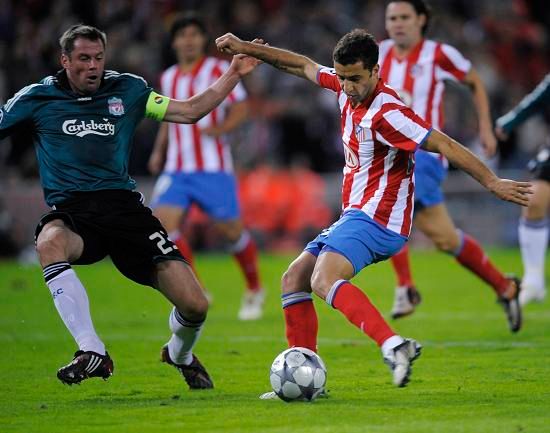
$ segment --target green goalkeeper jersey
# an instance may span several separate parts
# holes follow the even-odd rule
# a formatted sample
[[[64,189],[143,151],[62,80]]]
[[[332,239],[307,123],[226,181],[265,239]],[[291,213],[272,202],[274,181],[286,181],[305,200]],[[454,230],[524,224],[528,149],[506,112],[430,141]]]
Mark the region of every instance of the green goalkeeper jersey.
[[[18,126],[30,128],[33,134],[41,181],[46,202],[52,206],[70,197],[75,192],[111,189],[135,189],[135,182],[128,174],[128,166],[133,134],[140,120],[145,116],[148,99],[156,95],[142,78],[131,74],[105,71],[101,85],[95,93],[85,96],[74,93],[71,89],[64,71],[60,71],[57,75],[47,77],[38,83],[27,86],[14,95],[0,110],[0,140],[8,135]]]

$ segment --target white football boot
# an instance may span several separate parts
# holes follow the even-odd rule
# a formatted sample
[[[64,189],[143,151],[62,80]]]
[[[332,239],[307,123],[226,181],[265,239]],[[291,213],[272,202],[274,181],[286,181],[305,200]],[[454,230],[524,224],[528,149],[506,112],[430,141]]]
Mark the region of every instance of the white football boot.
[[[546,297],[546,289],[543,284],[533,284],[525,279],[522,282],[522,289],[519,295],[519,301],[521,306],[525,305],[532,302],[543,302]]]
[[[265,299],[265,291],[262,289],[253,292],[248,290],[243,296],[241,307],[238,313],[239,320],[245,321],[256,320],[261,318],[263,314],[263,307]]]
[[[420,293],[414,287],[404,286],[399,286],[395,288],[395,293],[394,302],[392,307],[391,316],[394,320],[412,314],[414,311],[416,306],[420,304],[421,300]]]
[[[394,386],[403,387],[408,383],[412,371],[411,368],[413,363],[421,354],[422,347],[419,343],[412,339],[405,339],[404,341],[383,354],[385,363],[389,366],[392,373]]]

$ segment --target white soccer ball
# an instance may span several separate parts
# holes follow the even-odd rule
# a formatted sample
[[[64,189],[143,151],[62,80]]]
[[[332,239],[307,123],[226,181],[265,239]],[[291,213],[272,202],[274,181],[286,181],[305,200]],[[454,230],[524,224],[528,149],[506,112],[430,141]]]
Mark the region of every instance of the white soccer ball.
[[[325,365],[321,358],[314,352],[306,348],[300,347],[294,347],[284,351],[277,356],[273,362],[270,371],[270,382],[273,390],[279,398],[287,402],[296,401],[314,401],[324,389],[326,382],[327,373]]]

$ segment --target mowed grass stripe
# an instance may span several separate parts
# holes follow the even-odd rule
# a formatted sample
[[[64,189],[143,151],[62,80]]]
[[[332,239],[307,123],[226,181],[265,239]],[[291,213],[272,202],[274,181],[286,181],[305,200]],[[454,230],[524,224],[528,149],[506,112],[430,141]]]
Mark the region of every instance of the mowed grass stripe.
[[[167,319],[170,305],[156,292],[124,280],[108,262],[76,269],[88,289],[95,325],[115,359],[115,375],[107,382],[95,379],[73,387],[62,386],[55,377],[56,368],[69,360],[75,348],[54,307],[38,268],[23,268],[14,263],[0,263],[0,339],[4,353],[0,360],[0,432],[164,432],[168,431],[235,432],[544,432],[550,423],[547,409],[550,405],[550,304],[530,305],[525,312],[525,329],[515,336],[509,333],[503,314],[490,288],[458,267],[450,257],[430,252],[416,252],[412,258],[417,283],[425,299],[416,315],[391,323],[399,333],[419,339],[426,351],[415,364],[411,383],[406,389],[393,388],[387,367],[383,364],[378,348],[319,299],[315,303],[320,319],[319,350],[328,367],[329,398],[309,404],[286,404],[280,401],[259,401],[258,395],[268,390],[268,366],[285,344],[278,282],[292,256],[264,255],[261,261],[263,279],[268,292],[265,318],[258,322],[244,323],[236,321],[243,281],[232,259],[226,256],[198,256],[197,263],[201,277],[215,298],[197,353],[212,373],[217,388],[210,392],[189,392],[175,371],[158,361],[160,347],[168,337]],[[379,264],[363,271],[355,280],[387,316],[392,302],[394,279],[389,264]],[[506,271],[520,272],[521,264],[517,250],[493,250],[490,257]]]

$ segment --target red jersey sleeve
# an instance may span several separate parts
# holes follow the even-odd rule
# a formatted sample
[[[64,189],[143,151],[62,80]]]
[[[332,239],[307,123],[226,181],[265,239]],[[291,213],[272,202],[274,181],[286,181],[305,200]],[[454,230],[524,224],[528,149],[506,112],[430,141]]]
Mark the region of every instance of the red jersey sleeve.
[[[317,81],[320,86],[334,91],[335,92],[341,92],[341,87],[333,68],[329,68],[324,66],[320,67],[317,73]]]
[[[432,129],[430,124],[417,115],[407,106],[395,103],[389,103],[383,105],[382,109],[373,117],[373,127],[377,139],[383,143],[389,146],[412,152],[416,151],[428,136]]]
[[[449,79],[455,81],[462,81],[471,68],[471,62],[464,57],[456,48],[446,44],[438,44],[435,55],[435,63],[438,69],[438,73],[440,74],[442,79]]]

